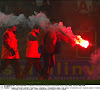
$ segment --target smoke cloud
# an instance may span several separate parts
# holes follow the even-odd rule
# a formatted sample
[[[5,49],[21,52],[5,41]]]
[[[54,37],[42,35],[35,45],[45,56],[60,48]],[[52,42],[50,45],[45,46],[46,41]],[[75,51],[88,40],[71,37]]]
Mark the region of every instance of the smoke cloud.
[[[0,27],[5,27],[12,26],[20,24],[24,23],[22,24],[24,25],[25,24],[27,20],[26,21],[26,17],[22,14],[21,14],[18,16],[16,16],[12,14],[7,15],[1,12],[0,13]]]
[[[45,27],[47,23],[48,24],[50,21],[46,16],[45,14],[41,12],[40,13],[36,13],[35,11],[35,15],[29,16],[28,19],[23,15],[25,14],[19,14],[19,16],[16,16],[12,14],[7,15],[1,12],[0,13],[0,27],[5,27],[12,26],[20,24],[24,27],[28,25],[31,29],[32,29],[35,24],[39,24],[41,27]]]
[[[25,14],[21,14],[18,16],[16,16],[12,14],[8,15],[3,14],[5,13],[0,12],[0,27],[5,27],[17,25],[21,24],[23,27],[27,27],[26,26],[31,28],[32,30],[35,24],[37,24],[43,29],[47,27],[48,27],[50,28],[46,30],[56,31],[60,31],[63,35],[65,35],[70,38],[73,42],[73,45],[71,46],[75,46],[76,44],[80,44],[82,46],[79,42],[78,38],[79,39],[78,37],[77,39],[77,35],[74,35],[72,31],[70,26],[68,27],[64,26],[63,23],[63,22],[56,23],[52,24],[51,22],[44,13],[40,12],[41,13],[35,12],[34,11],[34,15],[30,16],[27,18],[23,15]],[[82,41],[81,38],[80,40]]]
[[[49,23],[50,23],[49,17],[48,19],[47,17],[44,13],[40,12],[41,13],[37,13],[34,15],[28,17],[30,18],[28,18],[30,22],[29,21],[29,26],[31,26],[31,28],[36,24],[40,25],[42,28],[47,26],[48,24]]]
[[[33,28],[35,24],[37,24],[41,26],[41,28],[50,27],[55,28],[52,30],[58,30],[63,34],[71,38],[74,37],[75,37],[71,29],[71,27],[69,27],[63,26],[63,22],[61,22],[53,24],[50,22],[49,18],[47,18],[47,17],[44,13],[40,12],[41,13],[35,12],[34,11],[34,15],[30,16],[27,18],[23,15],[25,14],[19,14],[19,16],[16,16],[12,14],[7,15],[1,12],[0,13],[0,27],[6,27],[10,26],[19,25],[20,24],[24,27],[28,26],[29,27],[32,29]]]

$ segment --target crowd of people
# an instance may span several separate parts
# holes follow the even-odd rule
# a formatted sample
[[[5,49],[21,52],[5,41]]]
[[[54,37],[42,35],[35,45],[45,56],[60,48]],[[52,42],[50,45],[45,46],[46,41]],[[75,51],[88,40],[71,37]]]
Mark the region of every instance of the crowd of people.
[[[40,81],[41,80],[49,80],[49,72],[50,68],[52,68],[55,64],[55,54],[59,53],[61,48],[61,40],[64,40],[66,43],[71,42],[70,38],[68,37],[58,30],[60,28],[53,28],[52,25],[48,25],[47,27],[43,28],[42,28],[37,24],[33,27],[32,31],[28,33],[27,38],[26,57],[27,59],[24,70],[23,71],[21,75],[20,70],[20,65],[19,61],[20,57],[18,49],[18,44],[17,40],[16,35],[17,26],[12,26],[8,27],[6,31],[4,33],[2,37],[2,45],[1,60],[0,73],[4,71],[8,66],[10,64],[11,64],[15,72],[15,78],[18,79],[26,79],[27,77],[28,72],[33,64],[34,67],[36,72],[36,74]],[[43,65],[41,62],[41,56],[43,59]]]

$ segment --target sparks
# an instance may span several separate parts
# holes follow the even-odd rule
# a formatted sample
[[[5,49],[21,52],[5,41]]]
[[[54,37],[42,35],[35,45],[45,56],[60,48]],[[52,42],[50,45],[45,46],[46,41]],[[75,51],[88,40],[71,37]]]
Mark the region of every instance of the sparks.
[[[87,48],[89,45],[89,41],[82,39],[80,35],[78,35],[78,37],[77,35],[75,39],[74,37],[75,44],[77,44],[85,48]]]

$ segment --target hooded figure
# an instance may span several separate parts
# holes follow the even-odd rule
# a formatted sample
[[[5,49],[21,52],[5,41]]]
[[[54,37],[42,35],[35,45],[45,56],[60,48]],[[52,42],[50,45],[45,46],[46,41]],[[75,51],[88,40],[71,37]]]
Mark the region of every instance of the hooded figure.
[[[51,27],[46,27],[46,28],[41,30],[38,36],[38,42],[42,53],[44,66],[42,69],[41,74],[41,80],[44,79],[50,80],[49,79],[49,69],[55,65],[55,55],[54,55],[56,43],[57,38],[56,35],[55,30],[52,30],[55,28]]]
[[[57,28],[50,24],[50,25],[47,26],[49,27],[45,27],[47,28],[41,30],[38,36],[38,41],[42,54],[43,58],[44,66],[42,69],[41,74],[41,80],[44,79],[50,80],[49,79],[49,72],[50,68],[54,66],[55,64],[55,54],[59,53],[61,50],[60,51],[61,48],[61,42],[59,41],[64,40],[66,43],[69,42],[70,39],[66,36],[61,33],[59,29],[58,31],[58,28]],[[59,47],[60,49],[58,49]]]
[[[15,70],[16,78],[20,78],[20,67],[19,60],[17,59],[21,58],[19,56],[18,47],[17,40],[15,32],[16,32],[16,26],[11,26],[8,28],[7,29],[4,33],[2,39],[2,50],[1,54],[2,64],[0,67],[0,73],[4,70],[6,69],[10,62],[11,64],[12,65],[14,70]]]

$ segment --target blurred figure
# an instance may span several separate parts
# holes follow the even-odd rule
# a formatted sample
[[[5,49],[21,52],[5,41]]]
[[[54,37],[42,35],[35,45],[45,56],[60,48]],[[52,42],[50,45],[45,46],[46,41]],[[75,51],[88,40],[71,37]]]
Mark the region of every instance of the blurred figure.
[[[50,68],[54,66],[55,64],[55,54],[60,53],[61,49],[60,51],[61,48],[61,44],[60,41],[63,40],[66,42],[70,41],[69,40],[69,38],[65,36],[57,30],[55,30],[57,29],[51,26],[53,25],[48,25],[50,26],[46,28],[42,30],[41,30],[38,36],[38,40],[40,47],[42,51],[43,60],[44,64],[44,67],[42,68],[41,75],[41,80],[44,79],[50,80],[49,79],[49,72]]]
[[[41,70],[42,66],[40,59],[41,54],[40,54],[39,50],[40,51],[38,42],[37,37],[40,30],[40,27],[37,25],[36,24],[31,32],[30,31],[27,37],[27,43],[26,52],[26,56],[27,60],[26,65],[23,71],[22,75],[22,79],[25,79],[27,75],[28,72],[32,66],[33,65],[36,71],[36,73],[38,76]],[[39,76],[38,77],[39,79]]]
[[[55,65],[55,58],[54,53],[56,42],[56,34],[55,33],[50,31],[51,28],[47,28],[43,30],[42,29],[38,36],[38,40],[40,47],[40,48],[42,51],[43,61],[44,65],[41,72],[41,80],[44,79],[50,80],[49,79],[49,69]]]
[[[11,64],[15,72],[16,78],[17,79],[21,78],[20,77],[20,66],[19,59],[20,57],[19,56],[18,47],[16,35],[16,26],[11,26],[8,28],[7,29],[4,33],[2,39],[2,47],[1,58],[2,60],[0,68],[0,73],[5,70],[8,66],[10,64]]]

